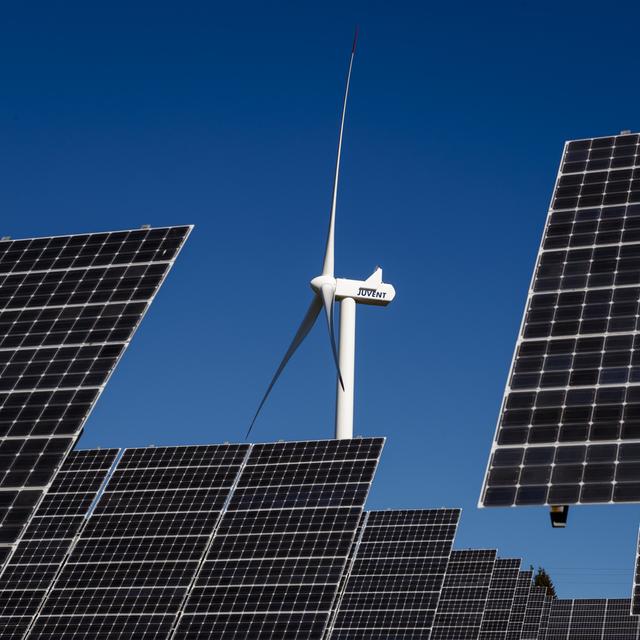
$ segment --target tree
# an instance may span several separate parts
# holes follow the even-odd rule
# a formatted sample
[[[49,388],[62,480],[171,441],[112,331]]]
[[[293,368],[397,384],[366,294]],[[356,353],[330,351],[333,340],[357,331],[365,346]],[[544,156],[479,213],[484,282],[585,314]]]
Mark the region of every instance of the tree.
[[[555,588],[552,581],[550,577],[545,570],[541,567],[539,567],[538,570],[533,579],[534,586],[540,586],[546,588],[546,594],[554,598],[556,598]],[[531,570],[533,571],[533,566],[531,566]]]

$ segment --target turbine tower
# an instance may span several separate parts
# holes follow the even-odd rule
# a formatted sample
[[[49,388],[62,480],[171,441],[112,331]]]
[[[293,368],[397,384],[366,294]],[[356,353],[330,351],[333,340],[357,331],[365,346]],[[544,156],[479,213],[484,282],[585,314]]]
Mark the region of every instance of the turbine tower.
[[[335,221],[342,143],[351,75],[358,34],[356,29],[347,73],[339,133],[329,226],[322,270],[321,274],[313,278],[310,283],[314,295],[306,314],[276,371],[260,403],[247,432],[248,437],[260,412],[277,380],[288,362],[310,331],[322,309],[324,308],[332,351],[337,373],[335,439],[348,439],[353,437],[355,350],[356,304],[386,306],[395,298],[395,290],[393,286],[382,281],[382,269],[378,266],[365,281],[337,278],[334,274]],[[334,323],[334,308],[336,300],[340,303],[339,346],[336,350]]]

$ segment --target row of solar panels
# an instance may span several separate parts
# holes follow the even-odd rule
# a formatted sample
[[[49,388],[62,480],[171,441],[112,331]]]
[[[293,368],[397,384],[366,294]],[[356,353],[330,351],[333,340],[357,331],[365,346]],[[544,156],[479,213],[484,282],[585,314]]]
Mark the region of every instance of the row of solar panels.
[[[530,571],[521,571],[519,560],[497,558],[495,550],[452,550],[460,510],[362,511],[384,440],[376,439],[313,442],[76,451],[70,454],[5,565],[0,578],[0,638],[7,639],[221,638],[326,639],[538,640],[560,638],[560,629],[600,624],[600,638],[639,639],[639,618],[630,616],[630,601],[596,601],[603,616],[581,621],[581,601],[553,601],[542,587],[532,587]]]

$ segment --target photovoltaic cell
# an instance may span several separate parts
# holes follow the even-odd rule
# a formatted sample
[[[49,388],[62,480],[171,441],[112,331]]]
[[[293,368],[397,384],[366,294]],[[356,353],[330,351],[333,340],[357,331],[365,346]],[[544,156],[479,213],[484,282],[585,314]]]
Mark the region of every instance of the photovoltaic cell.
[[[110,639],[124,636],[137,639],[168,638],[214,532],[249,449],[249,445],[204,446],[127,449],[117,466],[47,597],[28,638]]]
[[[521,640],[526,610],[532,583],[532,571],[520,571],[518,577],[508,624],[506,636],[506,640]]]
[[[505,640],[519,574],[520,564],[520,559],[504,559],[498,558],[495,562],[489,588],[479,635],[480,640]]]
[[[546,225],[496,433],[481,499],[483,506],[640,502],[640,169],[638,134],[567,142]]]
[[[254,446],[188,599],[174,639],[270,639],[277,640],[320,638],[325,631],[352,545],[383,443],[378,437],[362,439],[263,444]]]
[[[479,637],[480,629],[486,604],[496,557],[496,550],[454,550],[451,554],[447,569],[431,635],[431,640],[475,640]]]
[[[453,508],[429,510],[375,511],[369,512],[340,604],[330,640],[353,640],[362,639],[379,640],[391,638],[410,640],[428,638],[433,621],[461,511]]]
[[[15,542],[63,460],[80,435],[84,422],[188,234],[189,226],[119,232],[0,241],[0,491],[0,545],[9,545]]]
[[[17,640],[23,636],[44,598],[72,545],[74,539],[86,521],[86,515],[116,458],[119,450],[107,449],[103,450],[75,451],[69,454],[55,480],[29,523],[0,579],[0,637],[4,640]]]

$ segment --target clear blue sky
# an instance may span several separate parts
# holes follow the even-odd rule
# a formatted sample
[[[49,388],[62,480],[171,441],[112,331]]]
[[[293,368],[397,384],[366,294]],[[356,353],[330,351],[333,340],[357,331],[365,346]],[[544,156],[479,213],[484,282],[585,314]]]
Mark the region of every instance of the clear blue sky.
[[[241,441],[260,396],[311,298],[307,281],[321,270],[341,96],[354,23],[362,27],[347,122],[337,226],[337,273],[363,279],[380,262],[399,295],[388,309],[361,308],[358,318],[356,431],[360,434],[389,436],[370,502],[372,508],[462,506],[464,511],[457,547],[491,547],[549,569],[563,597],[629,596],[640,507],[635,506],[575,508],[567,531],[551,531],[545,509],[477,510],[476,504],[563,140],[640,129],[637,27],[640,11],[636,3],[543,2],[455,3],[290,3],[130,2],[7,3],[0,22],[0,234],[16,237],[191,223],[197,227],[88,424],[83,447]],[[325,438],[333,434],[334,374],[324,326],[319,325],[293,359],[254,429],[257,440]]]

